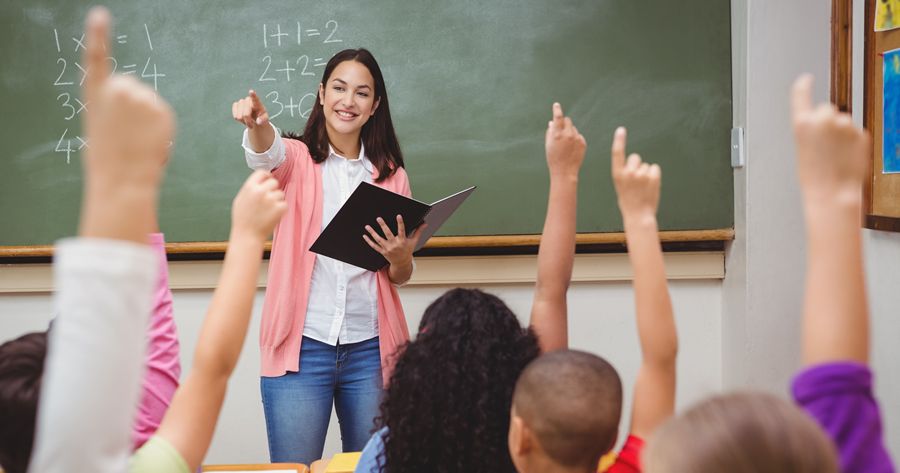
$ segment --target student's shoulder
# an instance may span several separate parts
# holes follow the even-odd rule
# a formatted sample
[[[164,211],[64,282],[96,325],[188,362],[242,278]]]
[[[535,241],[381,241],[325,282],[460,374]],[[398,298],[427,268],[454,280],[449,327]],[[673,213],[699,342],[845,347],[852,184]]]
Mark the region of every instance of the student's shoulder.
[[[174,473],[191,473],[188,465],[179,452],[167,441],[161,437],[155,435],[132,455],[129,473],[150,473],[163,471]]]

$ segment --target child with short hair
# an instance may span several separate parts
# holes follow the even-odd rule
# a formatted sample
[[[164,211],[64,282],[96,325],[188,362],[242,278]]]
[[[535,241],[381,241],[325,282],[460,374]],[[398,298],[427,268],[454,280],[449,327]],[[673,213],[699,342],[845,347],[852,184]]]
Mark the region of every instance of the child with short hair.
[[[511,455],[521,473],[560,471],[596,472],[599,459],[612,449],[617,438],[622,400],[621,382],[614,368],[603,359],[583,352],[570,351],[544,355],[536,360],[522,373],[514,394],[509,439]],[[615,133],[612,148],[612,175],[624,224],[629,256],[633,269],[638,332],[643,356],[635,384],[630,433],[610,472],[641,472],[640,455],[644,442],[674,411],[677,341],[677,336],[667,284],[656,218],[660,189],[661,172],[658,165],[643,163],[639,155],[625,156],[626,130],[620,127]]]

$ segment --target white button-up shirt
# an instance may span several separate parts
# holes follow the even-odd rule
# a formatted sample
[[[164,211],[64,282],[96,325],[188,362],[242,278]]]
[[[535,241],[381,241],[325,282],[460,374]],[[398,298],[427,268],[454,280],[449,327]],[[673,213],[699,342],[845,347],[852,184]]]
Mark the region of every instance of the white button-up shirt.
[[[355,343],[370,339],[378,335],[376,273],[317,254],[312,276],[303,335],[331,345]],[[358,159],[350,159],[339,155],[329,146],[329,157],[322,163],[323,197],[322,228],[324,229],[360,183],[365,182],[372,183],[373,164],[366,158],[362,142]],[[247,131],[244,132],[243,145],[247,162],[252,169],[273,170],[285,161],[285,147],[277,127],[275,133],[276,138],[269,150],[257,154],[250,148]],[[365,231],[360,228],[360,239]]]

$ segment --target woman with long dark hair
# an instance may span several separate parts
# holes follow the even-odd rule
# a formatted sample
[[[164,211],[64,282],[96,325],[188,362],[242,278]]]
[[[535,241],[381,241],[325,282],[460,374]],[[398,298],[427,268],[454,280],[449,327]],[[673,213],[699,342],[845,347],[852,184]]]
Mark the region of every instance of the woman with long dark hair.
[[[309,252],[309,248],[360,182],[368,182],[407,196],[411,193],[400,148],[393,126],[383,76],[372,54],[363,48],[340,51],[327,63],[318,90],[318,96],[302,135],[280,133],[270,122],[265,106],[254,92],[232,105],[233,118],[245,125],[243,145],[250,168],[270,170],[279,181],[290,207],[275,232],[261,327],[261,388],[271,461],[309,463],[321,456],[333,404],[338,415],[344,452],[361,450],[372,431],[392,353],[409,339],[407,325],[396,287],[409,279],[413,270],[412,253],[421,229],[407,237],[400,216],[387,215],[383,218],[396,218],[399,228],[395,236],[381,218],[366,228],[366,242],[387,259],[389,265],[376,273]],[[381,235],[371,227],[381,227]]]

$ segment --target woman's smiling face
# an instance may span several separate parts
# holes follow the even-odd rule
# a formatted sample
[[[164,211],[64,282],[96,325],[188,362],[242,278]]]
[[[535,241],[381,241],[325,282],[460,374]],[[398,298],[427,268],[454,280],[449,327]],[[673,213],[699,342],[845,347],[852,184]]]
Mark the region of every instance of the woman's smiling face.
[[[327,128],[330,136],[359,134],[363,126],[375,112],[379,102],[375,97],[375,90],[374,79],[366,66],[358,62],[350,60],[337,65],[324,86],[320,85],[319,99],[323,109]]]

